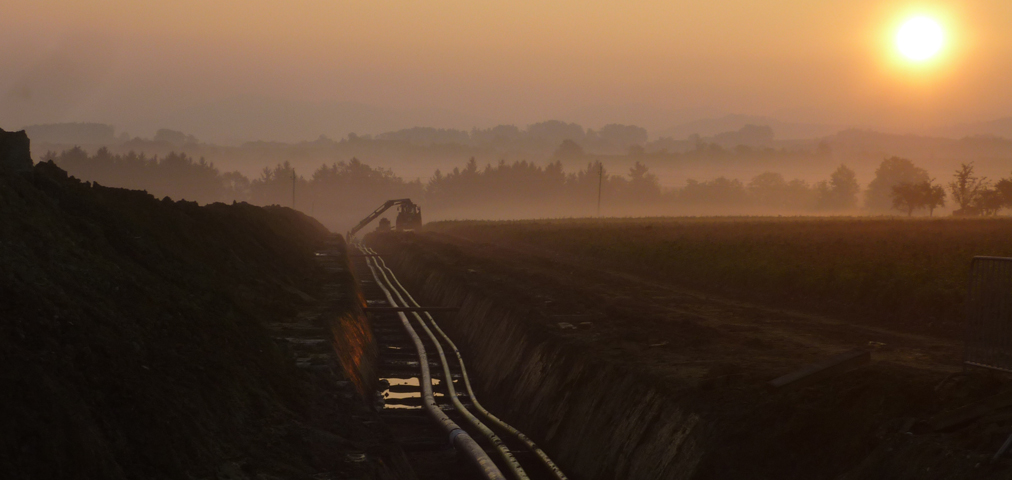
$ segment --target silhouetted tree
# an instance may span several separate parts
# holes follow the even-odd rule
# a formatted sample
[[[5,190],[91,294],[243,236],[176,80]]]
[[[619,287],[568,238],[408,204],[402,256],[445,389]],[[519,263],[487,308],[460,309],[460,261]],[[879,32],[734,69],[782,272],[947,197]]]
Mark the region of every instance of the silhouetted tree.
[[[962,165],[954,174],[954,180],[948,184],[953,198],[959,208],[952,214],[958,216],[971,216],[981,214],[978,202],[978,197],[983,189],[988,187],[986,178],[979,178],[973,175],[974,169],[973,162]]]
[[[844,165],[840,165],[831,175],[829,180],[820,182],[816,185],[817,195],[817,207],[823,210],[842,210],[851,209],[855,207],[857,203],[857,195],[860,189],[855,173],[850,169]]]
[[[923,189],[919,188],[919,184],[903,182],[892,186],[892,199],[893,207],[898,210],[905,211],[909,217],[915,209],[923,208],[926,203],[925,193]]]
[[[994,185],[994,190],[998,192],[1001,197],[1003,207],[1012,207],[1012,178],[1003,178]]]
[[[183,199],[200,203],[222,202],[247,199],[249,195],[241,188],[235,188],[244,182],[238,178],[243,176],[237,172],[223,174],[211,163],[202,158],[196,160],[182,153],[171,152],[161,159],[131,152],[124,154],[113,154],[105,147],[98,149],[94,155],[88,155],[83,149],[76,147],[58,154],[49,151],[42,159],[54,161],[69,173],[81,179],[118,187],[144,190],[158,197],[166,196],[178,200]]]
[[[1006,202],[1004,197],[1001,192],[994,188],[986,187],[980,190],[975,198],[971,207],[982,215],[988,216],[997,214],[1000,210],[1006,206]]]
[[[559,159],[570,159],[582,157],[584,154],[583,148],[573,140],[567,139],[561,142],[561,143],[554,153],[552,158]]]
[[[894,156],[883,160],[875,172],[875,177],[868,185],[865,195],[865,208],[872,210],[887,210],[895,205],[894,187],[902,184],[915,185],[929,180],[928,174],[925,170],[914,165],[910,160]]]
[[[631,125],[609,124],[603,127],[595,134],[615,151],[628,151],[631,146],[641,146],[647,142],[648,138],[647,130],[641,127]]]
[[[527,134],[531,137],[549,142],[549,144],[556,144],[564,140],[571,140],[578,143],[583,141],[585,137],[585,132],[582,126],[574,123],[567,123],[556,120],[550,120],[544,122],[536,123],[528,126],[527,130]]]
[[[629,193],[630,199],[636,201],[655,201],[661,196],[661,189],[657,175],[650,173],[648,167],[637,161],[634,166],[630,168]]]
[[[917,186],[921,191],[921,195],[924,203],[924,207],[929,210],[929,216],[933,216],[934,209],[944,206],[946,194],[944,188],[940,185],[933,185],[934,179],[930,179],[926,182],[922,182]]]
[[[747,188],[753,199],[759,204],[769,207],[780,207],[784,206],[786,199],[787,183],[781,174],[773,172],[765,172],[754,177],[749,183]]]

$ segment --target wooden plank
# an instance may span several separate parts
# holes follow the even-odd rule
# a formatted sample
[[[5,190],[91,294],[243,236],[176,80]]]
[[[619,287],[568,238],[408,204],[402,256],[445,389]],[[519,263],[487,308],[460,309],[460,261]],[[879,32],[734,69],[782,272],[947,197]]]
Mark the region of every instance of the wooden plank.
[[[793,372],[768,382],[768,387],[775,390],[790,386],[795,386],[808,383],[839,374],[870,362],[870,351],[858,349],[839,354],[817,363],[812,364]]]
[[[461,309],[458,307],[364,307],[363,310],[367,313],[387,313],[410,312],[456,312]]]

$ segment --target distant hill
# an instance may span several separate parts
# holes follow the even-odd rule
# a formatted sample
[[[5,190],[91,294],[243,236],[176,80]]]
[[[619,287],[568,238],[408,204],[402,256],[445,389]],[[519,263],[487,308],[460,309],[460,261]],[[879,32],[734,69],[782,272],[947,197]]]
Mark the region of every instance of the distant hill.
[[[702,119],[678,125],[670,128],[652,132],[651,138],[671,137],[676,140],[687,139],[690,135],[697,134],[703,137],[710,137],[726,132],[738,131],[747,125],[769,126],[776,133],[777,139],[811,139],[831,135],[842,129],[837,125],[796,123],[783,122],[773,118],[761,116],[739,115],[735,114],[716,118]]]
[[[55,123],[51,124],[33,125],[24,127],[24,129],[33,142],[52,144],[75,145],[108,145],[116,142],[114,126],[100,123]]]
[[[251,140],[295,142],[313,139],[321,135],[340,139],[349,133],[376,134],[419,126],[439,128],[458,128],[462,125],[473,126],[491,126],[496,123],[482,118],[437,108],[389,109],[353,102],[312,102],[285,100],[254,96],[239,96],[177,111],[167,116],[152,120],[145,127],[151,131],[165,126],[197,135],[201,140],[216,144],[237,145]]]
[[[941,129],[933,133],[944,136],[955,138],[960,138],[969,136],[988,135],[994,135],[1012,139],[1012,116],[989,121],[959,124]]]

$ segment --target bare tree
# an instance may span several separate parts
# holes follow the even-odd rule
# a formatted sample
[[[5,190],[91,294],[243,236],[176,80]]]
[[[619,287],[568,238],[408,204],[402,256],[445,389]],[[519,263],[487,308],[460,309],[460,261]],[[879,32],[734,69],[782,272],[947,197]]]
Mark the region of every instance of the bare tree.
[[[981,212],[976,208],[975,203],[981,191],[987,187],[987,178],[979,178],[973,175],[974,168],[972,161],[968,164],[962,164],[959,170],[954,173],[954,180],[948,184],[953,198],[959,207],[953,214],[959,216],[968,216],[979,215]]]

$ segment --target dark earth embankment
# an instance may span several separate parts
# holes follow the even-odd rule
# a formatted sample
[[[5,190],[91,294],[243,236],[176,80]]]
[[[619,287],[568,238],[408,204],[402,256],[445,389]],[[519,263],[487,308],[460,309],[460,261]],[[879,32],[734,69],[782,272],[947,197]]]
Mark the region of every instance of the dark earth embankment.
[[[361,400],[311,377],[313,372],[298,368],[288,345],[273,338],[267,322],[294,317],[299,310],[311,307],[325,282],[351,291],[351,274],[327,272],[313,257],[329,234],[317,221],[287,208],[215,204],[202,207],[190,202],[156,199],[145,193],[78,182],[50,162],[33,166],[0,162],[0,424],[0,470],[5,478],[336,478],[342,468],[333,461],[363,446],[336,435],[369,434],[350,426],[348,409]],[[325,313],[335,317],[354,305],[349,294],[336,294]],[[330,246],[344,264],[343,241]]]

